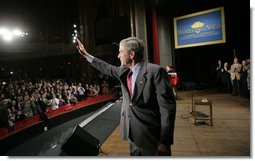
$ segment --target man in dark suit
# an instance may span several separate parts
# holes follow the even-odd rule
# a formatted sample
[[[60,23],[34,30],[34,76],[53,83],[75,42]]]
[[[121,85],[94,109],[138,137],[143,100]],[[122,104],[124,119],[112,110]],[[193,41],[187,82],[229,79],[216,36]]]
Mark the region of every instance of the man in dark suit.
[[[145,62],[142,61],[143,57],[144,46],[142,41],[135,37],[129,37],[131,38],[124,39],[120,42],[118,59],[119,58],[121,63],[121,67],[114,66],[94,57],[87,52],[82,43],[78,40],[77,48],[80,54],[86,58],[88,62],[90,62],[93,67],[105,74],[118,79],[121,83],[123,98],[123,102],[121,112],[121,119],[120,123],[121,131],[121,135],[123,139],[129,141],[130,147],[130,155],[139,156],[171,155],[171,146],[173,143],[173,138],[176,109],[176,103],[171,86],[168,80],[168,76],[164,68],[157,65]]]
[[[7,107],[7,99],[3,99],[5,98],[3,97],[4,98],[0,97],[0,128],[2,127],[6,128],[11,129],[11,128],[8,121],[8,117],[9,113]]]

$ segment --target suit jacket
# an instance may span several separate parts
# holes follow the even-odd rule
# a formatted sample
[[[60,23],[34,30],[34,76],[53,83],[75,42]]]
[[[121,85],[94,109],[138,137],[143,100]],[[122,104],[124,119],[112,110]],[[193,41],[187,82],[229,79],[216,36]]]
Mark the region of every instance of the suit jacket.
[[[129,68],[121,66],[122,67],[117,67],[109,64],[95,57],[91,63],[93,67],[105,74],[116,78],[120,81],[122,89],[123,99],[122,107],[121,112],[121,119],[120,123],[121,129],[121,134],[122,138],[126,140],[130,140],[138,146],[146,148],[154,147],[161,143],[167,146],[173,145],[173,139],[174,127],[176,111],[176,104],[171,85],[168,80],[168,76],[164,68],[154,64],[142,62],[140,70],[137,77],[132,98],[130,97],[127,86],[126,79]]]
[[[240,73],[239,72],[241,71],[242,65],[241,64],[237,64],[237,65],[236,69],[234,64],[232,64],[230,69],[231,79],[231,80],[235,80],[233,79],[237,78],[235,79],[240,80]]]

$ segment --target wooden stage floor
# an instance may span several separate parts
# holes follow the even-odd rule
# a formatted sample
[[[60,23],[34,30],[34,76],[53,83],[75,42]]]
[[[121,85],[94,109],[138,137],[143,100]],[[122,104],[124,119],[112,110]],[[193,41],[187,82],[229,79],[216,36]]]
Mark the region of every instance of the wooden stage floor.
[[[179,92],[177,101],[177,112],[176,117],[174,145],[172,145],[172,153],[173,157],[178,156],[178,157],[197,156],[223,156],[228,157],[239,156],[248,157],[251,155],[250,150],[251,145],[250,142],[250,104],[250,100],[228,94],[217,93],[216,91],[186,91],[184,92]],[[194,99],[201,99],[205,97],[212,101],[213,113],[213,126],[209,126],[206,121],[194,126],[193,117],[190,113],[192,108],[192,94]],[[100,156],[121,156],[119,157],[129,156],[129,147],[128,142],[121,140],[119,125],[104,143],[101,148],[107,154],[100,154]],[[203,106],[197,110],[203,113],[208,113],[208,108]]]

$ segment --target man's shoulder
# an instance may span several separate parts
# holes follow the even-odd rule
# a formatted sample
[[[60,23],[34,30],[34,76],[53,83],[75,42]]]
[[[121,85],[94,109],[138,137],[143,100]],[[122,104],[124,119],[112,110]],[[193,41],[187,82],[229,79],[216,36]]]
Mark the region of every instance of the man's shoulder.
[[[153,71],[157,72],[163,70],[165,71],[165,69],[161,66],[157,64],[149,63],[147,63],[147,70],[149,71]]]
[[[147,64],[147,68],[160,69],[164,67],[159,66],[161,65],[150,63],[145,63]]]

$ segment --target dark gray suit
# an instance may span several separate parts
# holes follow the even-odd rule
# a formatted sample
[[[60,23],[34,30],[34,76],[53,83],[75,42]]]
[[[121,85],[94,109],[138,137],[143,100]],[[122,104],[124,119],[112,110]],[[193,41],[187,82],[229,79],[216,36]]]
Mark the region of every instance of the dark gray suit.
[[[132,98],[131,99],[127,88],[126,79],[129,68],[127,67],[117,67],[109,64],[95,57],[91,63],[93,67],[105,74],[116,78],[120,81],[122,89],[123,99],[121,114],[121,122],[120,120],[122,138],[134,142],[137,146],[149,149],[150,148],[156,148],[158,143],[161,143],[167,146],[173,145],[173,138],[174,126],[176,111],[176,105],[171,85],[169,83],[167,74],[164,68],[154,64],[142,62],[140,70],[137,77]]]

